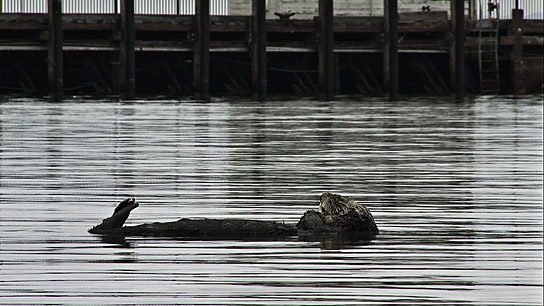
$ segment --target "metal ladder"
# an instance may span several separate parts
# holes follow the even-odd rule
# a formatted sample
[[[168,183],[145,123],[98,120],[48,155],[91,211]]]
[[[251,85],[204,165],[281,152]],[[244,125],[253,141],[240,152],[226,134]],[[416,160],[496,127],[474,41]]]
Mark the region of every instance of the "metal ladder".
[[[482,13],[483,9],[481,0],[480,4],[479,37],[478,42],[479,67],[480,77],[480,89],[482,94],[498,94],[500,90],[499,63],[498,53],[499,45],[499,17],[498,0],[488,0],[487,5],[488,18],[484,19],[482,17]]]

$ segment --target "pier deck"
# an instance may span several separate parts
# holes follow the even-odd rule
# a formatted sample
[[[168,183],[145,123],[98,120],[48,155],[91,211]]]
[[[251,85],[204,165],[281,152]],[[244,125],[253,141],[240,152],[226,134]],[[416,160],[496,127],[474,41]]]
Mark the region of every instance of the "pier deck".
[[[195,90],[194,75],[195,47],[198,40],[194,15],[169,16],[135,15],[134,19],[135,89],[137,93],[155,93],[181,95],[192,95]],[[69,94],[117,94],[123,90],[118,80],[123,69],[119,57],[125,35],[120,16],[115,14],[85,15],[63,14],[62,19],[62,42],[64,93]],[[453,39],[452,24],[446,12],[399,13],[398,24],[399,81],[401,93],[446,94],[452,92],[452,65],[451,60]],[[333,33],[334,89],[335,93],[379,94],[388,92],[383,64],[387,38],[383,17],[335,17],[332,24]],[[312,95],[319,93],[320,18],[310,20],[266,20],[264,27],[266,32],[267,92]],[[0,20],[0,92],[40,94],[48,90],[47,61],[51,38],[51,29],[48,14],[2,14]],[[248,95],[252,94],[252,45],[255,41],[252,16],[209,16],[210,92],[218,94]],[[500,20],[498,25],[500,38],[498,50],[503,94],[519,91],[512,84],[519,73],[512,65],[514,51],[521,48],[523,63],[524,92],[542,92],[542,53],[544,42],[543,20],[521,20],[522,36],[516,36],[512,20]],[[468,92],[479,93],[477,72],[472,67],[477,58],[480,26],[477,21],[466,21],[464,25],[466,36],[465,47],[467,86]]]

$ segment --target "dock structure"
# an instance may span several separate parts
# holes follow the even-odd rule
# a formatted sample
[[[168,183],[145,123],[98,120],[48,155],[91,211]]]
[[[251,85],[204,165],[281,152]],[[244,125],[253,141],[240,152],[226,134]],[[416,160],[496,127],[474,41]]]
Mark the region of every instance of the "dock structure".
[[[119,44],[119,49],[120,67],[121,75],[119,79],[120,84],[119,85],[121,95],[126,99],[130,99],[134,98],[135,92],[135,27],[134,4],[133,0],[121,0],[121,26],[120,24],[122,38]]]
[[[62,12],[62,5],[61,0],[53,0],[48,2],[48,11],[50,12],[48,15],[47,31],[48,35],[47,52],[48,74],[49,89],[50,93],[55,100],[62,97],[63,87],[63,35]]]
[[[277,11],[271,16],[273,5],[279,1],[246,0],[249,15],[217,15],[212,12],[229,12],[222,3],[219,9],[211,0],[193,0],[190,15],[180,5],[188,0],[170,1],[173,11],[168,14],[141,14],[141,3],[137,8],[134,0],[113,1],[114,5],[105,13],[63,13],[63,0],[42,0],[47,2],[45,12],[6,12],[5,1],[0,20],[0,93],[50,94],[56,100],[65,95],[118,95],[130,100],[138,94],[155,94],[193,97],[207,101],[211,94],[220,95],[251,96],[256,100],[264,100],[269,93],[319,96],[327,101],[339,94],[388,95],[394,100],[401,94],[454,94],[460,101],[467,93],[541,93],[543,87],[542,54],[544,42],[543,18],[525,19],[524,11],[517,0],[508,20],[492,14],[499,7],[474,8],[478,1],[452,0],[449,9],[437,9],[423,5],[419,11],[404,11],[401,0],[381,0],[383,15],[355,16],[334,14],[343,9],[332,0],[315,0],[316,16],[297,18],[298,11]],[[245,0],[231,1],[239,5]]]

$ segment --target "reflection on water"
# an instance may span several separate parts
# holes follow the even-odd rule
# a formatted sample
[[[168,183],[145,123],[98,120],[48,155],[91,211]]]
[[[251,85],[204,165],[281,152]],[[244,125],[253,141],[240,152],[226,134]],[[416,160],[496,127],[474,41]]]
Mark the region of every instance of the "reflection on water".
[[[372,304],[541,305],[542,297],[542,97],[506,98],[491,97],[460,104],[438,99],[413,99],[396,103],[373,99],[326,102],[309,101],[229,102],[205,103],[166,101],[69,101],[55,104],[23,99],[7,99],[0,106],[0,304],[58,303],[115,304]],[[338,192],[368,204],[382,233],[371,244],[291,239],[281,241],[191,240],[91,236],[85,231],[111,214],[118,201],[131,194],[142,204],[132,214],[128,224],[174,220],[181,217],[242,218],[296,222],[305,210],[315,208],[322,191]]]

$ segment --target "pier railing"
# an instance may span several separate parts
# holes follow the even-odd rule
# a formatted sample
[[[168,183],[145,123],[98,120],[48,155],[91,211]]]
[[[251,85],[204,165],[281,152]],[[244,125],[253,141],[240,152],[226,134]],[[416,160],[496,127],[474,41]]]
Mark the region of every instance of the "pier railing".
[[[195,0],[134,0],[134,10],[135,14],[155,15],[191,15],[195,13]],[[70,14],[120,14],[120,0],[63,0],[63,13]],[[48,0],[0,0],[0,13],[47,13]],[[229,0],[210,0],[210,11],[211,15],[229,15]]]
[[[476,9],[474,19],[485,19],[496,18],[497,13],[500,19],[512,19],[512,9],[520,9],[524,10],[524,19],[544,19],[544,6],[542,0],[471,0]]]
[[[512,19],[512,9],[524,9],[524,19],[544,19],[544,6],[542,0],[465,0],[465,7],[470,19],[482,19],[495,18],[496,14],[502,19]],[[134,0],[134,14],[159,15],[192,15],[195,11],[195,0]],[[72,14],[120,14],[120,0],[63,0],[63,13]],[[47,13],[47,0],[0,0],[0,13]],[[449,10],[449,4],[445,1],[422,1],[421,5],[413,1],[398,0],[399,12],[415,10]],[[366,4],[361,4],[361,12],[359,12],[350,5],[349,11],[356,15],[375,15],[383,10],[383,0],[367,0]],[[229,0],[210,0],[210,15],[238,15],[241,13],[230,9]],[[282,8],[295,11],[297,7],[293,1],[286,1],[278,0]],[[495,10],[489,10],[489,3],[498,4]],[[335,9],[340,8],[342,4],[338,4]],[[273,1],[267,1],[270,7]],[[252,1],[247,1],[249,7]]]

